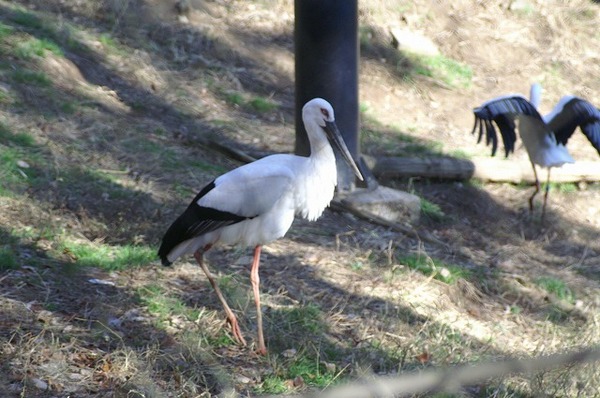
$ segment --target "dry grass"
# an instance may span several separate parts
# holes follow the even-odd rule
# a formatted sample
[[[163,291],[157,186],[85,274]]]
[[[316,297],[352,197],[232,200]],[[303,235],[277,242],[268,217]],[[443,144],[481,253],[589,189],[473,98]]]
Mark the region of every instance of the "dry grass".
[[[193,9],[182,20],[167,1],[35,1],[0,2],[0,209],[0,396],[52,397],[57,396],[202,397],[290,393],[329,387],[346,380],[491,359],[547,354],[600,343],[598,188],[593,185],[576,192],[552,192],[547,226],[525,212],[528,190],[516,186],[393,180],[384,183],[416,192],[442,211],[445,217],[424,219],[416,232],[431,234],[444,243],[438,246],[328,210],[318,223],[297,222],[286,238],[265,246],[261,272],[268,357],[261,358],[234,344],[215,295],[195,265],[186,258],[170,269],[142,256],[153,252],[165,228],[206,181],[238,164],[203,145],[209,137],[251,152],[290,151],[293,134],[293,2],[192,1]],[[427,153],[488,150],[476,146],[470,135],[472,106],[494,94],[526,91],[531,81],[540,80],[546,88],[545,108],[569,91],[600,104],[597,62],[597,5],[583,0],[512,10],[502,1],[461,1],[448,6],[425,2],[361,2],[361,98],[366,134],[364,152]],[[598,368],[590,365],[494,380],[448,395],[460,397],[597,396]],[[473,73],[470,85],[461,88],[418,72],[420,67],[442,68],[436,64],[420,65],[389,46],[388,28],[403,24],[434,39],[444,58],[467,65]],[[251,253],[242,249],[214,249],[207,256],[252,346],[256,324],[248,274]],[[577,158],[598,158],[581,136],[568,145]],[[37,42],[58,50],[23,56],[21,44]]]

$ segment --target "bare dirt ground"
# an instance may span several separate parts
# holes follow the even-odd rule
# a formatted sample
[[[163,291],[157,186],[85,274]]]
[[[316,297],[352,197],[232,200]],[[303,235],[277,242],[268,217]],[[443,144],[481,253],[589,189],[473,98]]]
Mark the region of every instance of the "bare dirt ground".
[[[329,209],[315,224],[298,220],[284,239],[265,246],[261,274],[269,357],[257,358],[250,349],[233,345],[222,330],[222,312],[209,285],[190,258],[164,269],[155,261],[145,266],[112,270],[80,266],[78,258],[60,240],[112,245],[140,244],[156,248],[164,230],[205,182],[240,164],[205,145],[210,138],[249,152],[290,152],[293,147],[293,1],[190,1],[190,10],[180,15],[170,0],[133,1],[27,0],[0,3],[2,22],[15,24],[15,5],[51,21],[55,33],[76,25],[79,31],[63,36],[64,56],[49,55],[35,60],[35,68],[51,78],[55,94],[10,81],[3,71],[0,89],[18,94],[20,100],[1,106],[3,123],[36,136],[37,154],[50,162],[33,167],[43,182],[0,200],[0,237],[17,250],[17,267],[0,271],[0,395],[28,397],[107,396],[222,396],[234,389],[241,397],[276,391],[265,387],[271,375],[286,377],[291,360],[305,353],[336,376],[352,378],[372,374],[388,374],[470,361],[557,352],[600,343],[600,193],[597,184],[578,184],[576,190],[551,191],[546,224],[539,223],[539,210],[531,217],[526,209],[531,186],[423,180],[379,181],[386,185],[412,191],[440,207],[445,215],[439,219],[424,218],[409,236]],[[362,151],[370,155],[405,154],[406,136],[445,153],[489,154],[471,135],[473,107],[494,96],[512,92],[527,93],[531,82],[540,81],[545,89],[541,111],[548,112],[561,96],[570,92],[600,105],[600,8],[593,2],[528,1],[393,2],[374,0],[360,3],[361,44],[360,95],[363,128]],[[497,381],[456,392],[457,396],[597,396],[598,371],[591,367]],[[432,38],[443,55],[472,68],[471,85],[454,87],[435,78],[415,74],[390,42],[389,27],[403,26]],[[215,249],[207,255],[239,313],[244,333],[252,342],[255,318],[248,281],[249,250]],[[469,275],[449,284],[409,267],[407,257],[430,258],[437,273],[456,268]],[[575,159],[599,159],[596,152],[580,133],[568,145]],[[540,287],[539,279],[562,280],[575,297],[568,301]],[[252,98],[264,98],[277,106],[260,113],[250,105]],[[302,391],[311,381],[307,378],[288,380],[287,391]],[[293,310],[313,314],[318,324],[289,318]],[[168,297],[166,315],[155,308],[160,296]],[[34,36],[45,33],[44,26],[22,30]],[[439,240],[439,245],[418,238],[426,234]],[[514,156],[525,158],[523,147]]]

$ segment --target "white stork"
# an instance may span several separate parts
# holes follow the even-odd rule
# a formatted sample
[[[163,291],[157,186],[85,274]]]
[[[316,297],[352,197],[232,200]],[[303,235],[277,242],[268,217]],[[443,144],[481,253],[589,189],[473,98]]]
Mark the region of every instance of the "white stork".
[[[359,178],[363,178],[337,128],[332,107],[325,99],[315,98],[304,105],[302,112],[303,122],[309,138],[311,153],[309,157],[286,154],[271,155],[235,169],[215,179],[201,190],[183,213],[171,225],[164,236],[158,254],[164,265],[169,265],[180,256],[192,253],[209,280],[224,308],[235,339],[239,344],[246,345],[236,318],[203,260],[203,254],[215,244],[238,245],[254,247],[254,256],[250,274],[257,314],[257,352],[263,355],[267,353],[263,335],[259,290],[259,266],[261,246],[284,236],[291,226],[295,214],[312,221],[316,220],[332,200],[337,182],[337,173],[334,153],[329,141],[338,147],[344,158]]]
[[[600,155],[600,111],[594,106],[585,100],[571,95],[563,96],[558,103],[550,113],[542,117],[537,110],[541,99],[541,86],[536,83],[531,86],[530,101],[520,94],[505,95],[488,101],[474,109],[475,121],[472,134],[478,129],[478,144],[481,140],[485,130],[486,145],[492,144],[492,157],[496,153],[498,142],[497,133],[493,123],[498,127],[504,144],[505,154],[508,158],[509,153],[514,151],[514,145],[517,138],[515,132],[515,120],[519,121],[518,130],[533,168],[535,179],[535,191],[529,199],[529,209],[533,211],[533,199],[540,190],[540,186],[535,165],[547,168],[547,179],[541,218],[543,222],[549,189],[550,173],[552,167],[560,167],[564,164],[574,162],[565,145],[578,126]]]

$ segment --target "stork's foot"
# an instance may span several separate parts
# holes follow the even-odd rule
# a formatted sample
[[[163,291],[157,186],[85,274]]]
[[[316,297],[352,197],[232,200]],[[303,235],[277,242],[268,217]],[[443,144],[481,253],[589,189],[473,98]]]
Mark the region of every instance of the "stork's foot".
[[[257,355],[266,356],[267,354],[267,350],[265,346],[263,345],[261,346],[260,342],[259,345],[255,352]]]
[[[243,346],[246,346],[247,344],[241,332],[241,330],[238,323],[236,318],[228,318],[227,321],[230,325],[232,330],[232,333],[234,338],[237,343]]]

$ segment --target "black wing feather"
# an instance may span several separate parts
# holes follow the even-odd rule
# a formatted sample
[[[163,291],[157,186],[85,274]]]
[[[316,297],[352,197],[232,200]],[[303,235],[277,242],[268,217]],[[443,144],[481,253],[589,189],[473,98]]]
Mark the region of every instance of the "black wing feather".
[[[521,115],[525,115],[535,117],[542,119],[538,111],[531,103],[521,96],[508,96],[487,102],[483,105],[473,110],[476,119],[474,128],[472,133],[474,133],[478,125],[479,129],[478,143],[480,142],[484,131],[486,136],[486,145],[492,145],[492,157],[497,152],[498,142],[497,132],[494,123],[498,128],[504,144],[505,152],[506,156],[513,151],[517,137],[515,132],[516,126],[514,120]]]
[[[563,109],[554,116],[547,124],[555,134],[557,141],[565,145],[578,126],[600,155],[600,110],[587,101],[577,97],[574,97],[564,104]]]
[[[171,264],[167,258],[168,254],[179,244],[189,239],[199,236],[226,226],[234,224],[252,217],[240,216],[232,213],[198,205],[197,201],[215,187],[214,180],[198,193],[186,209],[170,226],[164,236],[157,255],[161,258],[162,264],[167,266]]]
[[[514,152],[514,148],[515,144],[517,138],[515,133],[516,127],[514,120],[510,117],[505,115],[499,115],[495,120],[501,132],[503,139],[505,152],[505,156],[508,157],[509,153]]]

